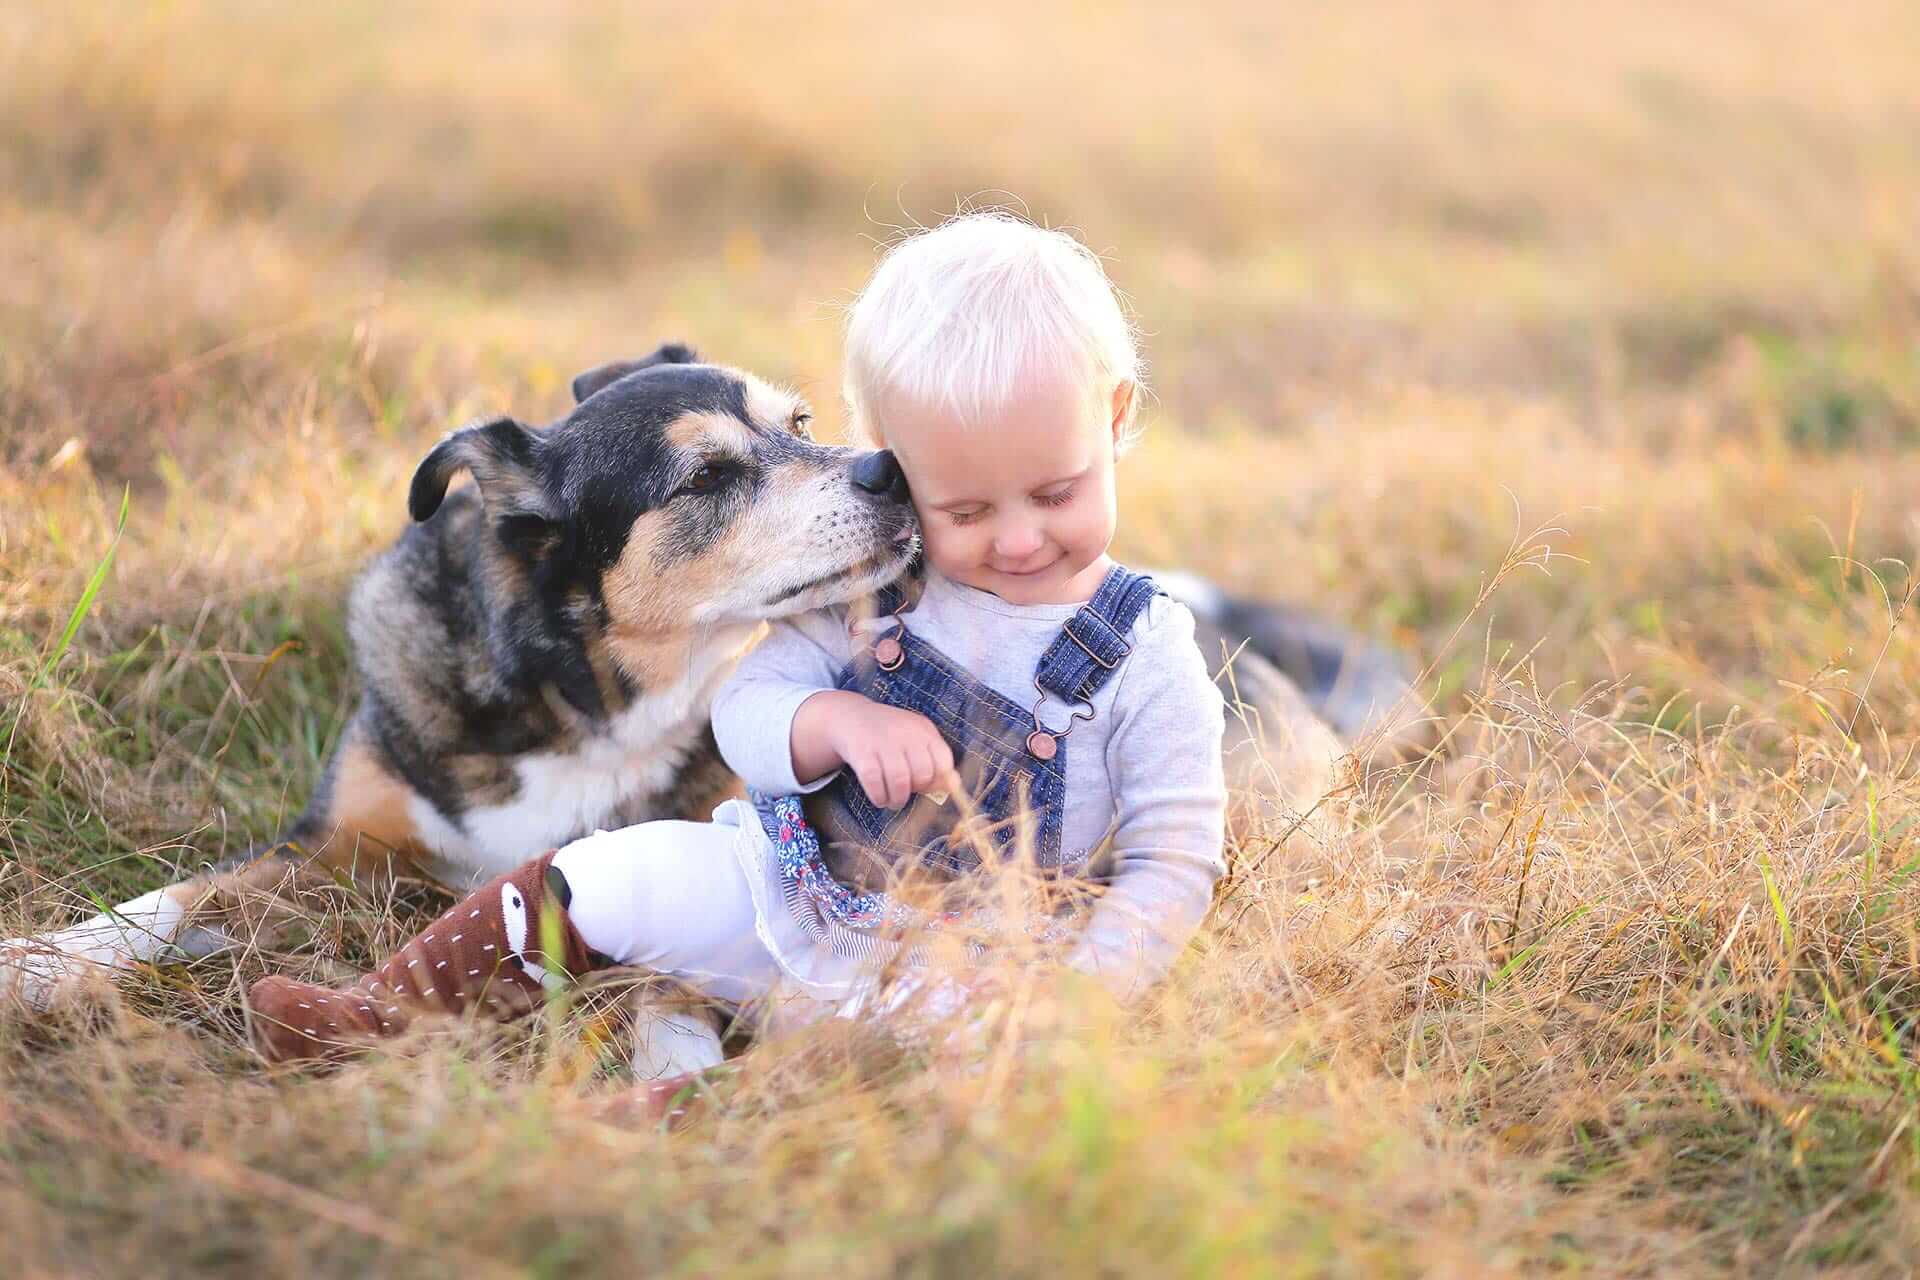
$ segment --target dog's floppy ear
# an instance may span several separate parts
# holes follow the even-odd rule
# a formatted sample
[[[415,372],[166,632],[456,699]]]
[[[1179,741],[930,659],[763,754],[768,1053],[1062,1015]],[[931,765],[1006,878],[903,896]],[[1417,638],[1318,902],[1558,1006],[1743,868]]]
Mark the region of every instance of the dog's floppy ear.
[[[636,360],[619,361],[603,365],[578,375],[571,383],[576,403],[583,401],[612,383],[636,371],[662,364],[686,364],[699,362],[696,353],[688,346],[678,343],[662,344],[654,353]]]
[[[409,490],[409,508],[414,521],[425,521],[439,509],[453,474],[462,469],[472,471],[490,516],[505,539],[519,545],[546,540],[559,517],[540,480],[536,461],[542,440],[530,429],[511,417],[501,417],[456,430],[440,442],[418,466]]]

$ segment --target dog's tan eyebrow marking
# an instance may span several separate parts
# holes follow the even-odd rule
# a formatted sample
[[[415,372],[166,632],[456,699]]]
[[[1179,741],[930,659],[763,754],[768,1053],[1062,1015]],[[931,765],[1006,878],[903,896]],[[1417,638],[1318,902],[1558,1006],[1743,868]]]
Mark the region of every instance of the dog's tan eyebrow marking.
[[[725,452],[749,457],[753,446],[752,434],[748,426],[727,414],[698,412],[686,414],[669,424],[664,434],[670,446],[687,453]]]
[[[810,412],[805,400],[794,392],[768,385],[756,379],[749,383],[746,401],[749,416],[757,426],[764,426],[787,432],[797,415]]]
[[[788,436],[794,432],[794,419],[800,414],[811,416],[811,410],[803,396],[788,387],[771,384],[752,374],[739,370],[729,370],[741,383],[744,391],[741,400],[750,428],[756,432],[769,431]]]

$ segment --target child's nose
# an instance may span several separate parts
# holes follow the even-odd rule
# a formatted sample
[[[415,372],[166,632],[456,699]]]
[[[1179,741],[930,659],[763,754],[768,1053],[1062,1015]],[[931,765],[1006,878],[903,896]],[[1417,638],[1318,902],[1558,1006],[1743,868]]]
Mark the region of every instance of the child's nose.
[[[995,549],[1001,556],[1011,559],[1027,556],[1038,550],[1041,544],[1040,530],[1024,521],[996,529],[995,540]]]

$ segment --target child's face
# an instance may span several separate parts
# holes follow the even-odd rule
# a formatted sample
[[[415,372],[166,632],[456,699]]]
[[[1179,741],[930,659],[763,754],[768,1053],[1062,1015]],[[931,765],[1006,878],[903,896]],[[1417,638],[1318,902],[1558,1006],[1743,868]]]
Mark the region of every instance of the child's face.
[[[1039,375],[1026,382],[991,422],[967,424],[942,411],[904,404],[883,404],[887,446],[895,452],[910,486],[929,563],[948,577],[1018,604],[1063,603],[1089,599],[1107,570],[1106,552],[1116,526],[1114,475],[1117,430],[1134,392],[1130,382],[1102,392],[1073,377]]]

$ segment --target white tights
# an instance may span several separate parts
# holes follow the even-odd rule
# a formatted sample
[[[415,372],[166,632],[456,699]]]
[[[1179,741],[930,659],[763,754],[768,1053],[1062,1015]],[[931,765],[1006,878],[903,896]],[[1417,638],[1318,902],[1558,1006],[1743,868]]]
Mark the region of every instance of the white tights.
[[[738,1006],[771,994],[779,984],[783,973],[756,933],[753,899],[733,850],[736,830],[711,823],[658,821],[589,836],[564,847],[553,859],[572,891],[568,915],[586,945],[619,963],[670,976],[702,995]],[[647,1080],[704,1069],[722,1061],[720,1038],[710,1019],[697,1012],[643,1010],[635,1030],[633,1070]]]
[[[949,1017],[967,1002],[965,988],[946,982],[894,981],[884,994],[868,988],[832,1005],[802,997],[784,982],[784,971],[758,935],[752,891],[733,849],[739,830],[728,824],[658,821],[592,835],[565,846],[553,859],[572,891],[567,913],[586,945],[619,963],[670,976],[701,995],[736,1006],[763,1001],[760,1020],[805,1021],[818,1016],[864,1017],[889,1015],[910,998],[918,1003],[922,1018]],[[704,1069],[723,1060],[719,1035],[709,1019],[698,1013],[643,1010],[635,1037],[634,1071],[645,1080]]]
[[[676,978],[702,995],[740,1005],[770,993],[781,980],[782,970],[756,933],[754,904],[745,874],[733,852],[738,830],[726,825],[680,821],[657,821],[585,837],[564,847],[553,859],[573,892],[567,913],[586,944],[620,964],[641,967]]]

